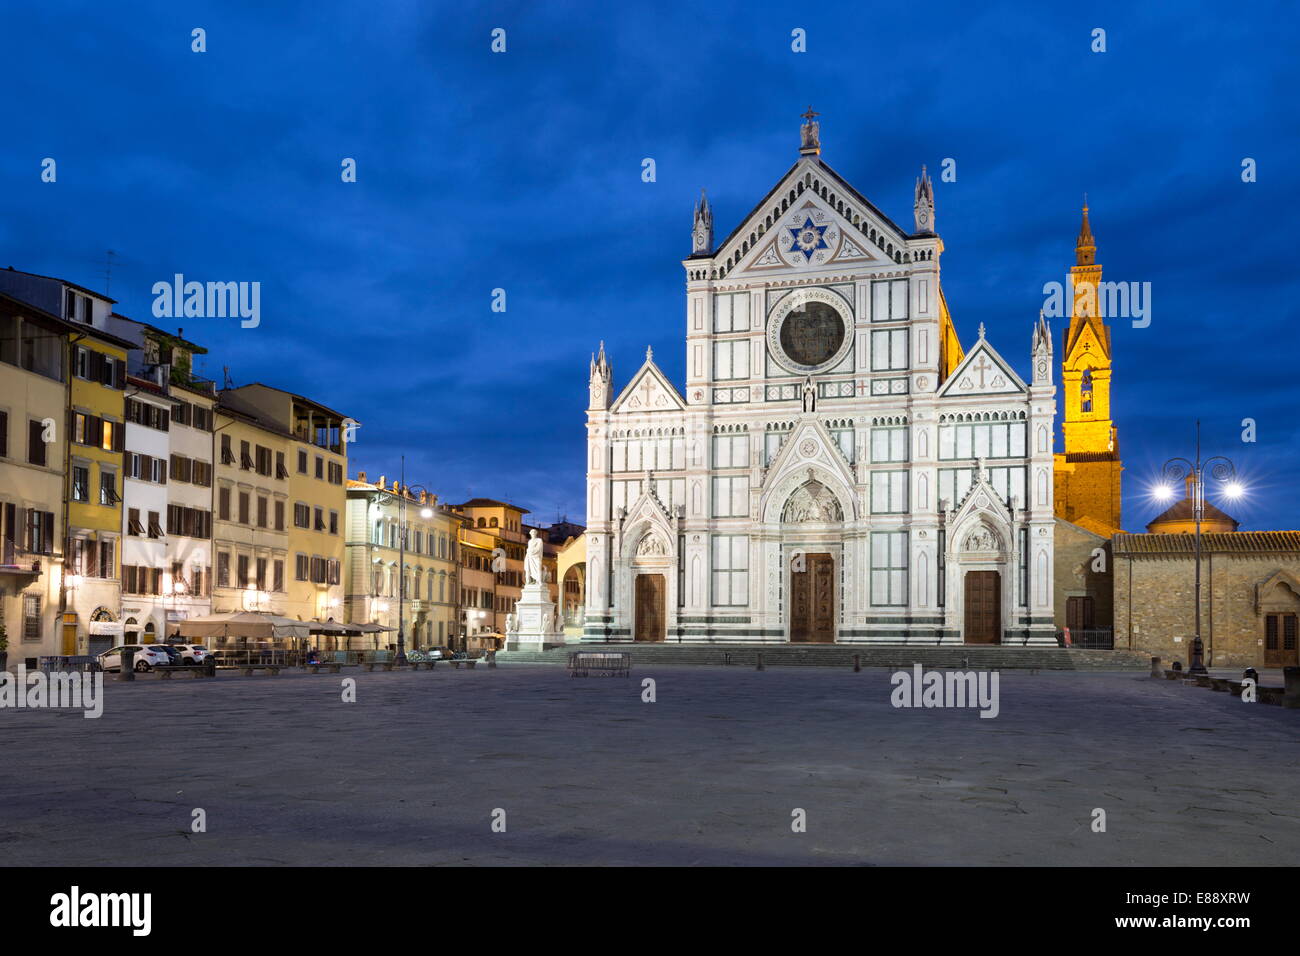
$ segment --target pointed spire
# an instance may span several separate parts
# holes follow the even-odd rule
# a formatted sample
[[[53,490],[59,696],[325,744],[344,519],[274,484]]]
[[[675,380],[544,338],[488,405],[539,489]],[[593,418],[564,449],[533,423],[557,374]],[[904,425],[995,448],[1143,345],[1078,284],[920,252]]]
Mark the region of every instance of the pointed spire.
[[[652,346],[647,345],[646,354],[646,363],[651,362],[653,358],[653,351]]]
[[[978,328],[978,336],[981,341],[985,339],[986,333],[985,325],[981,322]]]
[[[933,233],[935,208],[933,186],[925,165],[923,165],[921,175],[916,181],[914,200],[914,209],[915,231],[919,233]]]
[[[692,255],[707,255],[712,251],[713,237],[713,214],[705,192],[702,188],[700,200],[695,204],[692,240]]]
[[[1091,265],[1095,262],[1096,244],[1091,230],[1089,218],[1089,207],[1087,203],[1087,196],[1085,192],[1082,210],[1082,221],[1079,235],[1076,242],[1076,265]]]

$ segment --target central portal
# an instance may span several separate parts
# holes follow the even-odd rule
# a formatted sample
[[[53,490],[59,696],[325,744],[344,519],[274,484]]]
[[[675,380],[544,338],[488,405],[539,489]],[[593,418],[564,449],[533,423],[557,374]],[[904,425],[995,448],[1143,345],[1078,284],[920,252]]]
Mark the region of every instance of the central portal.
[[[834,629],[835,607],[834,560],[828,553],[813,553],[804,555],[804,569],[792,571],[790,600],[791,616],[790,641],[800,643],[833,643],[835,639]]]
[[[1001,602],[1000,577],[998,571],[968,571],[965,576],[965,614],[964,643],[969,644],[1000,644],[1001,624],[1000,618]]]
[[[635,578],[635,625],[634,640],[638,642],[664,642],[666,634],[665,593],[665,577],[660,574],[638,574]]]

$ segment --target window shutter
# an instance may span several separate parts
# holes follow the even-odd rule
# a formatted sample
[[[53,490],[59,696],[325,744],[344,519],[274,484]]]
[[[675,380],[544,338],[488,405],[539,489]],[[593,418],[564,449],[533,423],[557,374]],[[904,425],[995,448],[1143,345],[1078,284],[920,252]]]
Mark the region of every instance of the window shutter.
[[[112,450],[118,452],[123,451],[124,443],[124,426],[120,423],[112,423],[113,440],[112,443]]]

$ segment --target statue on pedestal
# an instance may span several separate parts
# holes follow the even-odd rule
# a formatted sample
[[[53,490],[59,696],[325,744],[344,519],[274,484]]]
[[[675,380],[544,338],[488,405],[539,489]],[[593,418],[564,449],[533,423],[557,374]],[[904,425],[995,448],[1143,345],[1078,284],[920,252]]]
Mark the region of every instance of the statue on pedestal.
[[[543,541],[538,535],[537,531],[534,527],[529,532],[530,537],[524,561],[525,585],[534,584],[540,585],[544,583],[542,560],[543,556]]]

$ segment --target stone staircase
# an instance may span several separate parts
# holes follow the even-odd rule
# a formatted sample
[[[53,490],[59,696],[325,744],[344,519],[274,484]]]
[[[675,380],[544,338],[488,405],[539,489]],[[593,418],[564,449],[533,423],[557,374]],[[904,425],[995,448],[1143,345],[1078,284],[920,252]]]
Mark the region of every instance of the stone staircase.
[[[542,651],[499,651],[496,658],[501,662],[565,663],[572,651],[618,651],[630,653],[633,665],[672,664],[756,666],[758,654],[762,652],[765,666],[807,666],[852,667],[854,654],[860,655],[861,667],[909,667],[918,662],[926,669],[1022,669],[1104,671],[1149,671],[1151,659],[1136,652],[1050,648],[971,646],[884,646],[850,645],[615,643],[609,644],[583,643]]]

